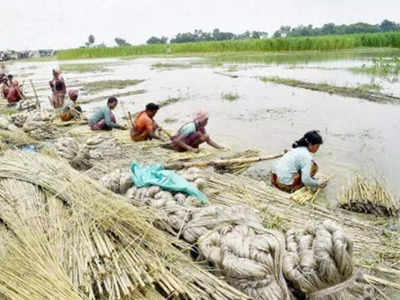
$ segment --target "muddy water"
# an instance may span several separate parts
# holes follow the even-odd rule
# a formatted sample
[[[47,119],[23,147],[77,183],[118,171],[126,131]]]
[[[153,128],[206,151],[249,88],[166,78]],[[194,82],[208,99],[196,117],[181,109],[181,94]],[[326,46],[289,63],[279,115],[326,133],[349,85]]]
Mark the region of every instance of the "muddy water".
[[[80,88],[84,82],[103,80],[146,79],[142,84],[120,90],[108,90],[95,95],[88,95],[81,89],[81,98],[85,99],[141,89],[147,90],[145,94],[119,98],[126,109],[133,112],[142,109],[147,102],[160,102],[171,97],[177,97],[181,100],[162,109],[157,116],[158,122],[172,129],[177,129],[179,125],[189,120],[197,109],[206,109],[210,112],[209,132],[215,140],[235,150],[258,149],[267,154],[274,154],[291,147],[291,143],[305,132],[312,129],[320,129],[325,142],[315,157],[324,174],[331,176],[331,183],[325,192],[328,205],[335,205],[338,193],[354,172],[378,173],[386,177],[389,185],[399,195],[400,187],[396,175],[400,173],[400,161],[398,157],[400,122],[400,105],[379,104],[357,99],[348,98],[263,82],[258,79],[259,76],[278,76],[313,82],[326,82],[331,84],[353,86],[379,81],[383,86],[383,92],[400,95],[399,83],[390,83],[378,78],[363,74],[353,74],[348,68],[371,63],[369,59],[342,60],[342,59],[292,65],[256,64],[239,65],[227,64],[217,67],[199,63],[199,58],[166,59],[162,58],[127,60],[112,59],[68,62],[85,64],[90,63],[106,64],[107,72],[85,73],[71,72],[64,75],[68,85]],[[21,80],[33,79],[41,99],[47,105],[49,92],[47,85],[53,67],[58,66],[57,62],[15,63],[9,68],[18,78],[18,73],[27,73]],[[192,64],[192,68],[154,68],[155,63],[182,64]],[[105,100],[84,104],[84,109],[90,113],[100,106],[104,105]],[[239,99],[235,101],[222,100],[222,93],[239,94]],[[179,119],[178,123],[163,123],[166,118]],[[240,77],[234,78],[214,73],[223,72]],[[270,162],[259,165],[266,169],[270,168]],[[116,112],[120,118],[123,112],[120,106]],[[29,87],[25,84],[28,95],[31,91]],[[225,72],[229,69],[234,72]]]

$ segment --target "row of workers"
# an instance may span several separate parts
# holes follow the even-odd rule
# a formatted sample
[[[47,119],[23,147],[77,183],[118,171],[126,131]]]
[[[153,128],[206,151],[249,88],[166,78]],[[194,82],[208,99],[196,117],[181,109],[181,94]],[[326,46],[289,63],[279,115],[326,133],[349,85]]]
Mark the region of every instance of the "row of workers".
[[[325,187],[327,182],[316,179],[315,176],[318,171],[318,166],[313,158],[313,154],[317,152],[323,143],[323,139],[318,131],[310,131],[292,145],[292,150],[284,154],[273,166],[271,181],[274,186],[286,192],[293,192],[301,188],[306,185],[314,188],[319,187]],[[206,127],[208,123],[208,113],[204,112],[198,112],[192,121],[185,124],[181,127],[175,135],[170,138],[170,143],[163,145],[164,147],[182,152],[187,151],[199,152],[199,147],[202,143],[206,143],[215,148],[222,149],[223,147],[214,142],[206,132]],[[133,141],[138,142],[153,139],[158,139],[163,140],[159,134],[162,129],[154,119],[160,107],[153,103],[148,103],[144,111],[138,114],[135,120],[130,134]],[[126,127],[121,125],[116,122],[116,118],[113,112],[119,101],[114,97],[109,98],[106,106],[98,110],[89,120],[89,125],[92,130],[112,130],[113,128],[126,129]]]

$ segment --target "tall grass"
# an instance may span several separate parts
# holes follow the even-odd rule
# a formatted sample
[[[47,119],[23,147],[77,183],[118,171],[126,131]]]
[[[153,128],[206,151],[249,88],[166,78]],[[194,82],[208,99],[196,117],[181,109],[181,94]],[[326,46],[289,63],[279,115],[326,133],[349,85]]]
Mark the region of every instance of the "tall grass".
[[[107,48],[86,48],[63,50],[57,53],[58,59],[97,58],[141,55],[164,54],[172,54],[226,52],[257,51],[263,52],[286,51],[293,51],[312,50],[323,51],[345,49],[352,49],[362,47],[391,47],[400,48],[400,32],[391,32],[389,33],[355,34],[349,35],[335,35],[312,37],[302,37],[267,39],[257,39],[239,40],[219,41],[203,42],[183,43],[167,45],[147,45]]]

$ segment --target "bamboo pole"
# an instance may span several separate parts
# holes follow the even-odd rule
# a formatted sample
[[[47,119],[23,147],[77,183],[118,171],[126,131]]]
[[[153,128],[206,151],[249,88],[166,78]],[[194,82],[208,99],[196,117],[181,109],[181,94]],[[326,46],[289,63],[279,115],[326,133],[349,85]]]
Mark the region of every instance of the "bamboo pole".
[[[40,103],[39,98],[37,94],[37,92],[32,80],[29,80],[35,96],[36,102],[36,109],[40,109]]]
[[[270,160],[282,157],[285,153],[275,155],[267,156],[252,157],[248,158],[223,159],[210,161],[200,161],[181,163],[176,163],[170,164],[165,166],[166,169],[173,169],[177,170],[185,168],[196,167],[200,168],[205,167],[212,166],[217,167],[230,166],[235,164],[252,163],[263,161]]]

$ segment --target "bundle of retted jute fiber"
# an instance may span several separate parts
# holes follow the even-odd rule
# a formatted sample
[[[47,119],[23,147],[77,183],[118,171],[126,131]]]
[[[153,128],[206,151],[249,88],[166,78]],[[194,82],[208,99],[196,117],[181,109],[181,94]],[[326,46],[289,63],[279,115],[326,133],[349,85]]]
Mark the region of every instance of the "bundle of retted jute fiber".
[[[110,190],[116,193],[121,194],[125,194],[130,188],[134,186],[132,179],[132,175],[131,171],[127,168],[122,168],[114,171],[101,177],[99,181],[101,185]],[[192,168],[178,172],[184,179],[194,184],[199,190],[203,190],[206,186],[206,182],[201,172],[198,168]],[[161,192],[161,189],[155,186],[154,187],[146,188],[132,189],[130,192],[129,198],[134,199],[142,203],[146,201],[144,198],[153,198],[159,192]],[[183,198],[181,193],[174,193],[163,191],[165,193],[169,193],[172,198],[176,198],[177,201],[183,203],[186,201]],[[156,197],[156,199],[161,198],[166,198],[164,197]]]
[[[208,260],[213,263],[231,285],[238,287],[253,299],[269,299],[273,300],[292,299],[292,298],[282,274],[282,260],[285,249],[285,243],[283,234],[275,231],[254,228],[244,225],[228,226],[215,230],[201,237],[198,243],[200,251]]]
[[[325,221],[322,223],[317,223],[301,231],[289,230],[286,234],[286,247],[287,251],[284,256],[283,269],[284,275],[286,279],[297,292],[306,296],[306,299],[315,300],[320,300],[325,299],[334,300],[345,299],[348,294],[347,288],[352,286],[353,280],[352,243],[348,240],[340,226],[331,221]]]
[[[101,185],[110,190],[118,194],[125,194],[128,190],[130,188],[133,186],[132,176],[131,171],[130,173],[128,169],[117,169],[117,170],[102,177],[99,181]]]
[[[385,187],[383,183],[376,178],[373,179],[358,175],[356,175],[348,187],[343,192],[339,201],[339,207],[356,212],[372,214],[379,216],[398,216],[400,209],[400,204],[398,200],[394,198],[391,194]]]
[[[0,256],[0,293],[12,299],[120,299],[134,295],[136,299],[148,299],[147,293],[170,298],[180,297],[190,299],[245,299],[246,297],[235,289],[204,271],[178,250],[176,246],[184,247],[179,242],[152,226],[157,216],[151,209],[137,209],[121,197],[108,191],[89,178],[72,169],[66,162],[49,158],[35,153],[9,152],[0,158],[0,217],[6,229],[7,235],[2,230],[0,237],[2,245],[6,246],[5,254]]]
[[[62,137],[56,140],[54,147],[55,154],[69,161],[72,167],[78,170],[86,170],[92,167],[95,161],[121,157],[124,153],[114,137],[106,135],[98,135],[89,139],[84,143],[79,143],[74,137]]]

